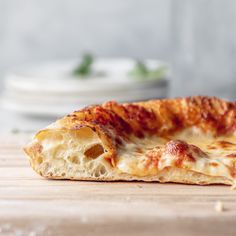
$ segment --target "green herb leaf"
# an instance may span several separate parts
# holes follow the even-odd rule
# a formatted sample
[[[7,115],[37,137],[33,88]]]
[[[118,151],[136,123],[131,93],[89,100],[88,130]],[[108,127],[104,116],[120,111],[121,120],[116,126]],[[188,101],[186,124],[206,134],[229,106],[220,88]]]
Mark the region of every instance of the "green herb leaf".
[[[20,130],[17,128],[13,128],[11,131],[12,134],[16,134],[20,133]]]
[[[91,54],[84,54],[82,58],[82,61],[81,62],[73,72],[74,75],[78,77],[83,78],[91,74],[92,70],[93,58]]]
[[[134,67],[129,73],[130,76],[136,79],[143,80],[151,80],[160,79],[164,78],[167,72],[167,68],[168,69],[165,65],[159,66],[157,68],[153,69],[149,69],[144,62],[138,61],[137,61]]]

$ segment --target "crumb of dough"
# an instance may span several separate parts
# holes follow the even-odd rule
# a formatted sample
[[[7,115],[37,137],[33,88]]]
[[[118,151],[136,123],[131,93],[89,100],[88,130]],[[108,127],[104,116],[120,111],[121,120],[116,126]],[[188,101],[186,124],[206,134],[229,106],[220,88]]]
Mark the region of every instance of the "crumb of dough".
[[[217,201],[215,204],[215,210],[218,212],[222,212],[226,209],[224,209],[224,206],[222,202],[223,201]]]

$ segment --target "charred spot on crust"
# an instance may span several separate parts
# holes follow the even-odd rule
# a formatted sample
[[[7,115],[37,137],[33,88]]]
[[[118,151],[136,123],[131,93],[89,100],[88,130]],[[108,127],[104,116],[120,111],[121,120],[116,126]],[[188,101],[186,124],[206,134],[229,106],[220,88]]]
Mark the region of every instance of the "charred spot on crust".
[[[172,119],[172,121],[175,127],[178,128],[182,128],[183,127],[183,123],[181,119],[176,115],[174,115]]]
[[[123,143],[121,138],[117,137],[115,137],[115,141],[117,145],[122,145]]]
[[[140,126],[141,131],[142,130],[151,131],[156,129],[157,121],[157,119],[154,112],[151,109],[149,110],[139,105],[130,104],[125,106],[126,114],[128,119],[132,122],[132,120],[133,120],[137,121]]]
[[[209,122],[214,123],[216,122],[216,118],[210,113],[206,110],[207,111],[203,111],[201,114],[202,119],[206,122],[207,122],[211,123]]]

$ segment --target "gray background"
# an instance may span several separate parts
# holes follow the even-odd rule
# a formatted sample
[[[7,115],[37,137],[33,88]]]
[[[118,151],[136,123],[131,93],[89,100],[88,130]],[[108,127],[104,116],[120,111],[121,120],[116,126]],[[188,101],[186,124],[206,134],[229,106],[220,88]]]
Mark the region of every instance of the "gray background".
[[[171,96],[180,96],[198,94],[215,95],[232,99],[236,99],[236,4],[236,0],[98,0],[0,0],[0,75],[2,79],[4,74],[13,67],[28,63],[62,59],[73,58],[88,50],[99,56],[147,58],[157,58],[171,62],[173,69],[173,78],[171,88]]]

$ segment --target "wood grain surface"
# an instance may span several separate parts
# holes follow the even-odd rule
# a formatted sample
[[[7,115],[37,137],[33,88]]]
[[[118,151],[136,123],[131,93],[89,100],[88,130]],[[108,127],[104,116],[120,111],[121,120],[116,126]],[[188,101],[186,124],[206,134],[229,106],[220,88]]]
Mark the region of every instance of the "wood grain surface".
[[[133,182],[132,183],[120,182],[111,183],[105,182],[56,181],[44,179],[36,174],[30,167],[27,159],[21,149],[22,145],[27,142],[28,136],[18,134],[7,137],[0,137],[0,235],[27,235],[31,236],[40,235],[162,235],[232,235],[236,236],[236,191],[230,190],[230,187],[217,185],[213,186],[199,186],[175,184],[168,184]],[[222,212],[216,210],[216,201],[222,201],[224,208]]]

